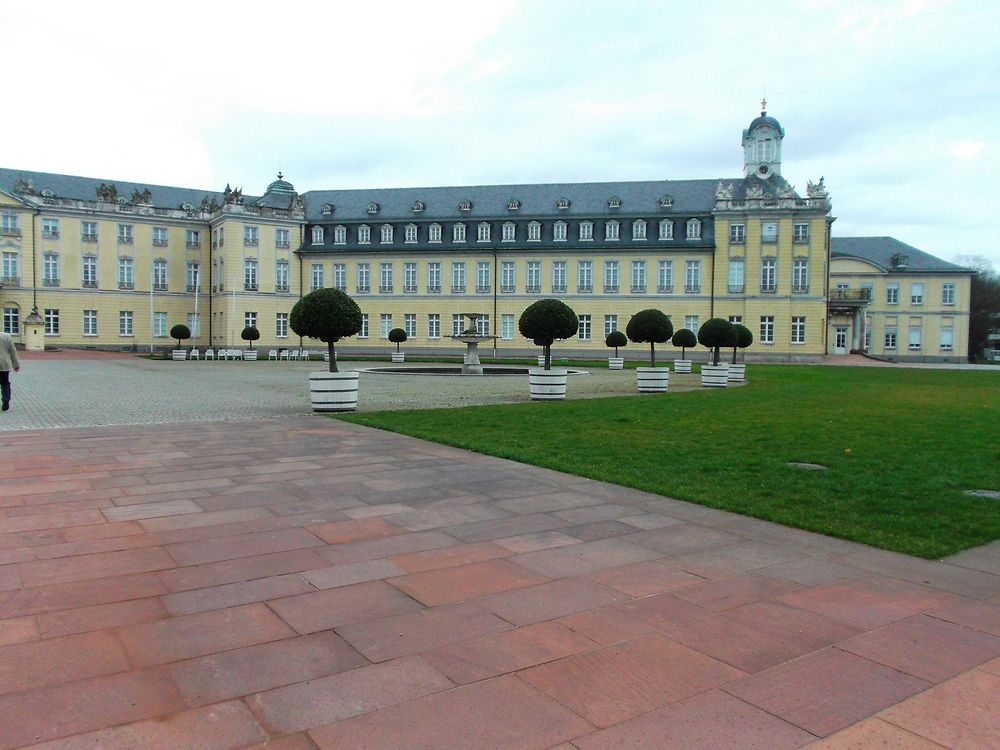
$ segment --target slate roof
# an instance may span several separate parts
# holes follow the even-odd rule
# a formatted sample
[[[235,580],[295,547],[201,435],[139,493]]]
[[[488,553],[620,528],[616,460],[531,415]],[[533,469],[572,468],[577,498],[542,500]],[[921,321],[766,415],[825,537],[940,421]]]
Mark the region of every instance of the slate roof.
[[[884,270],[903,271],[910,273],[921,272],[963,272],[972,273],[970,269],[945,261],[891,237],[882,236],[878,237],[831,237],[831,258],[859,258],[873,263]],[[892,257],[898,253],[907,256],[907,269],[893,268]]]

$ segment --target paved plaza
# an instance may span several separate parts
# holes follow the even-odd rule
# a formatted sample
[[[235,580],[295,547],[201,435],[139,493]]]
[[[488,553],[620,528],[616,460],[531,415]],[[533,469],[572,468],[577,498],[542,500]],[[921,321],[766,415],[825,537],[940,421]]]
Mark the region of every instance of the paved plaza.
[[[27,362],[15,380],[16,410],[1,416],[0,453],[0,749],[72,750],[193,749],[610,750],[847,748],[996,748],[1000,741],[1000,546],[996,543],[934,563],[637,491],[302,413],[306,364],[162,363],[119,357],[88,360],[54,356]],[[13,430],[31,419],[60,425],[70,419],[118,421],[116,426]],[[603,372],[570,382],[599,390]],[[451,379],[435,398],[462,400]],[[42,402],[53,405],[49,416],[28,416]],[[517,400],[499,388],[486,398]],[[524,378],[498,379],[521,391]]]

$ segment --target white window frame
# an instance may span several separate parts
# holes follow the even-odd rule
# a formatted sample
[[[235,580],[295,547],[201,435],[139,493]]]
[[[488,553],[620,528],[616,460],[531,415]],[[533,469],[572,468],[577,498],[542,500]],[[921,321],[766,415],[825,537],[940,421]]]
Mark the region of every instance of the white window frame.
[[[288,338],[288,323],[289,313],[276,313],[275,318],[275,334],[276,338]]]
[[[672,219],[661,219],[659,223],[658,240],[673,240],[674,236],[674,223]]]
[[[404,262],[403,267],[403,289],[404,293],[413,293],[417,292],[417,262]]]
[[[772,293],[776,292],[777,286],[777,258],[773,257],[764,257],[761,259],[760,274],[760,291],[763,293]]]
[[[336,225],[333,230],[334,238],[334,245],[344,245],[347,241],[347,228],[343,225]]]
[[[465,293],[466,289],[466,265],[464,261],[453,261],[451,268],[451,290],[453,294]]]
[[[514,339],[514,330],[515,316],[512,314],[501,314],[501,340],[509,341]]]
[[[380,244],[392,244],[394,241],[394,227],[390,224],[383,224],[380,228]]]
[[[559,220],[553,224],[553,241],[560,242],[567,241],[567,222]]]
[[[371,244],[371,230],[369,225],[363,225],[358,225],[358,244]]]
[[[551,289],[553,293],[565,293],[568,288],[568,264],[566,260],[554,260],[552,263],[552,270]]]
[[[773,315],[768,315],[764,316],[760,316],[759,343],[770,345],[774,344],[774,331],[775,319]]]
[[[745,288],[745,262],[743,256],[734,256],[729,259],[727,274],[727,292],[733,294],[740,294],[744,292]]]
[[[604,237],[605,241],[618,241],[620,237],[620,221],[616,220],[609,220],[605,222],[605,235]]]
[[[85,309],[83,312],[83,335],[91,337],[98,336],[98,311],[95,309]],[[159,315],[163,315],[165,320],[166,313],[156,313]],[[155,334],[155,328],[154,324],[154,336]]]
[[[491,268],[491,263],[488,261],[478,261],[476,265],[476,293],[488,293],[492,291]]]
[[[795,223],[793,226],[793,243],[803,244],[804,243],[808,243],[809,239],[809,223]]]
[[[646,293],[647,269],[645,260],[632,260],[631,265],[631,281],[630,283],[631,293]]]
[[[437,223],[434,223],[429,226],[429,230],[428,243],[441,243],[442,239],[442,229],[441,225]]]
[[[541,242],[541,223],[536,221],[530,221],[527,226],[527,241],[532,242]]]
[[[501,261],[501,286],[500,291],[503,293],[512,293],[516,291],[516,261]]]
[[[746,236],[745,228],[746,229],[745,223],[730,223],[729,228],[729,244],[745,244]]]
[[[593,261],[589,260],[578,260],[577,289],[578,293],[589,293],[593,291]]]
[[[417,317],[415,313],[404,313],[404,324],[403,328],[408,338],[412,339],[416,337],[417,333],[416,328],[417,328],[416,321]]]
[[[428,314],[428,339],[439,339],[441,335],[440,322],[440,314],[435,313],[433,314]]]
[[[685,265],[685,293],[701,293],[701,260],[686,260]]]
[[[956,285],[953,283],[944,283],[942,287],[942,305],[946,305],[951,306],[955,305],[955,299]]]
[[[394,270],[392,262],[381,262],[379,269],[379,292],[382,294],[392,293],[394,288]]]
[[[620,288],[620,262],[617,260],[605,260],[604,262],[603,277],[604,275],[603,287],[605,293],[618,293]]]
[[[686,240],[700,240],[702,236],[702,221],[693,217],[686,222]]]
[[[311,244],[316,245],[320,245],[324,243],[324,232],[323,227],[319,226],[314,226],[311,230]]]
[[[388,338],[388,334],[392,328],[392,313],[381,313],[379,317],[380,327],[380,338],[384,340]]]
[[[924,305],[924,300],[925,286],[923,282],[915,282],[910,284],[910,304],[915,306]]]
[[[791,319],[791,344],[806,344],[806,316],[793,316]]]
[[[516,238],[516,225],[512,222],[505,222],[502,226],[502,235],[501,242],[514,242]]]
[[[347,268],[346,263],[334,263],[333,268],[332,287],[341,291],[346,292],[347,286]]]
[[[455,223],[452,227],[452,243],[465,243],[467,240],[467,226],[463,223]]]
[[[371,268],[368,262],[358,263],[356,270],[356,292],[364,294],[370,293],[371,287]]]
[[[647,238],[647,224],[646,220],[641,219],[637,219],[632,221],[632,241],[645,241]]]
[[[441,263],[437,261],[427,262],[427,293],[441,293]]]
[[[593,222],[589,221],[581,221],[578,227],[579,237],[579,241],[593,241]]]
[[[582,314],[578,316],[578,339],[581,341],[590,341],[592,333],[592,322],[590,314]]]
[[[123,310],[125,311],[119,311],[119,337],[134,337],[134,316],[133,311]]]
[[[405,232],[404,239],[405,243],[413,244],[418,242],[418,229],[416,224],[407,224],[405,227]]]
[[[886,305],[899,305],[899,283],[886,283]]]
[[[606,314],[604,317],[604,334],[606,338],[611,332],[618,330],[618,314]]]
[[[541,293],[541,261],[526,261],[526,293]]]
[[[685,328],[697,334],[699,327],[699,315],[685,315]]]
[[[477,226],[477,242],[489,242],[491,237],[491,225],[487,222],[479,222]]]

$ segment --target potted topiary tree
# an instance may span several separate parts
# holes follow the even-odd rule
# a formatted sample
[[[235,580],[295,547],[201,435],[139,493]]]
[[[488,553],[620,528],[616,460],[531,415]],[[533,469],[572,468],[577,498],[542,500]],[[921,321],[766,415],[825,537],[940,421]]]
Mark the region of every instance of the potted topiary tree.
[[[615,349],[614,357],[609,357],[608,361],[610,370],[623,370],[624,357],[618,357],[618,348],[627,346],[628,340],[625,334],[619,331],[615,330],[609,333],[605,340],[605,345]]]
[[[187,356],[187,350],[181,348],[181,340],[185,340],[191,337],[190,329],[185,324],[177,324],[172,327],[170,331],[170,337],[177,340],[177,347],[172,352],[172,359],[178,361],[186,360]]]
[[[736,348],[745,349],[751,345],[754,339],[753,334],[749,329],[741,324],[734,324],[734,328],[736,333],[736,339],[733,345],[733,350],[732,361],[729,366],[728,373],[728,382],[745,382],[745,370],[746,366],[745,362],[736,363]]]
[[[701,345],[713,350],[710,362],[702,366],[702,385],[706,387],[726,387],[728,380],[728,363],[719,363],[720,349],[734,345],[737,335],[733,325],[727,320],[720,318],[712,318],[704,323],[698,331],[698,340]]]
[[[578,333],[579,323],[577,315],[568,305],[557,299],[550,298],[537,301],[528,307],[521,315],[518,322],[518,327],[521,334],[543,348],[544,356],[544,367],[529,368],[529,388],[532,400],[559,400],[565,398],[567,375],[567,370],[561,369],[551,370],[551,346],[556,340],[567,339]]]
[[[309,376],[312,410],[321,412],[354,410],[357,404],[358,390],[358,371],[340,372],[337,367],[335,343],[343,338],[355,335],[362,329],[362,314],[358,304],[342,291],[332,288],[322,288],[305,295],[294,305],[289,318],[290,327],[299,336],[319,339],[328,344],[329,371],[310,372]]]
[[[674,361],[674,370],[678,373],[690,373],[692,364],[685,356],[686,348],[693,347],[697,344],[697,339],[695,333],[687,328],[682,328],[675,332],[672,338],[671,342],[673,346],[681,348],[682,352],[682,359]]]
[[[241,333],[241,339],[248,342],[250,348],[244,352],[244,360],[256,361],[257,357],[257,352],[253,347],[253,342],[260,338],[260,332],[255,326],[246,326]]]
[[[638,388],[640,392],[667,392],[669,377],[669,365],[665,368],[656,368],[655,344],[669,342],[673,333],[673,327],[670,318],[660,310],[651,308],[642,310],[632,316],[626,328],[627,338],[635,343],[650,343],[650,367],[636,367]]]
[[[399,345],[404,342],[407,341],[408,337],[404,329],[400,328],[394,328],[388,332],[388,340],[396,344],[396,352],[392,353],[391,358],[392,362],[397,363],[401,363],[405,361],[405,353],[402,353],[399,349]]]

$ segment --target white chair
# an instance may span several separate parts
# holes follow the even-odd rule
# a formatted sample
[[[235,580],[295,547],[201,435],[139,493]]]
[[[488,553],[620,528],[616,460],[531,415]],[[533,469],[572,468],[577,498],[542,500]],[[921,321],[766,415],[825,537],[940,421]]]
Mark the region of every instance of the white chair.
[[[289,361],[298,361],[299,359],[299,351],[297,350],[291,350],[289,353]]]
[[[207,360],[211,359],[212,360],[216,359],[215,351],[211,348],[206,349],[204,359]]]
[[[193,349],[189,352],[188,359],[191,360],[199,360],[200,354],[198,349]]]
[[[243,350],[239,349],[230,350],[230,352],[233,357],[234,361],[243,361]]]
[[[290,358],[290,350],[284,349],[279,352],[279,361],[283,359],[288,362]]]
[[[272,360],[277,361],[278,359],[278,351],[274,349],[270,349],[268,353],[268,361]]]

